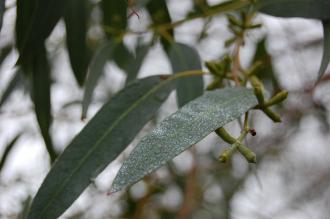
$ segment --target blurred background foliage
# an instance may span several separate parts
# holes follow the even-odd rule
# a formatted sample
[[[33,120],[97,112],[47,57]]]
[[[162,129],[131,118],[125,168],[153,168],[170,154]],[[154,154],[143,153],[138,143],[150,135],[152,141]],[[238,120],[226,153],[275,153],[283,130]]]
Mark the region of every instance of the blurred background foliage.
[[[215,7],[223,1],[213,0],[156,0],[148,1],[104,0],[43,1],[34,12],[46,15],[53,19],[45,20],[34,20],[29,10],[19,11],[33,6],[38,1],[8,0],[0,2],[0,24],[3,23],[0,35],[0,212],[0,218],[24,218],[29,205],[49,168],[51,163],[86,123],[80,120],[82,99],[89,109],[84,116],[88,121],[101,106],[126,84],[135,79],[149,75],[172,72],[167,56],[170,41],[182,42],[197,49],[203,60],[217,60],[232,51],[232,46],[225,46],[225,42],[232,37],[226,17],[227,12],[210,17],[204,15],[209,8]],[[255,19],[264,26],[248,33],[241,54],[242,65],[248,66],[255,60],[263,60],[265,65],[257,74],[265,83],[270,96],[283,88],[290,91],[289,99],[277,109],[283,117],[283,124],[275,125],[264,115],[253,116],[253,125],[257,132],[257,137],[249,138],[247,144],[257,153],[258,163],[252,166],[237,154],[229,164],[220,164],[217,158],[219,154],[227,145],[213,134],[128,190],[107,196],[112,181],[122,161],[141,138],[157,123],[177,109],[176,99],[172,94],[155,117],[145,127],[124,153],[105,170],[61,218],[104,218],[161,219],[172,218],[181,219],[258,218],[262,219],[285,218],[328,218],[330,201],[329,120],[330,99],[329,74],[325,75],[316,88],[312,86],[317,76],[322,44],[322,30],[320,22],[300,19],[285,20],[260,14]],[[239,134],[238,124],[232,123],[226,126],[231,132]],[[174,29],[165,26],[172,22],[178,26]],[[196,15],[202,18],[189,20]],[[88,71],[96,72],[94,78]],[[212,79],[205,77],[206,83]]]

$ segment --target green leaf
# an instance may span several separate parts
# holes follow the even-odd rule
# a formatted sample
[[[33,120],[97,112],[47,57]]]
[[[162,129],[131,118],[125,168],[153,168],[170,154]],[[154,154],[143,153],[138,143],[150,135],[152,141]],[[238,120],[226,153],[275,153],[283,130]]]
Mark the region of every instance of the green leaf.
[[[149,45],[138,45],[136,48],[136,53],[134,58],[130,60],[126,66],[125,70],[127,74],[126,84],[130,82],[135,80],[137,77],[144,60],[147,55],[149,51],[150,47]]]
[[[197,51],[193,48],[187,45],[180,43],[172,43],[169,53],[169,57],[172,68],[175,73],[192,70],[200,70],[202,69],[200,57]],[[190,101],[202,95],[204,86],[203,77],[199,75],[199,77],[190,78],[189,80],[181,81],[177,82],[177,96],[179,108],[186,104]]]
[[[6,146],[0,161],[0,173],[3,168],[5,164],[8,157],[8,156],[14,147],[18,139],[20,138],[21,134],[19,134],[11,140],[7,146]]]
[[[0,109],[2,106],[8,99],[13,92],[14,91],[18,88],[19,88],[23,85],[24,85],[23,73],[22,72],[19,68],[15,73],[14,75],[8,84],[4,92],[1,96],[0,101]]]
[[[101,7],[103,14],[103,23],[105,32],[108,38],[110,38],[110,39],[115,36],[120,36],[125,30],[127,26],[127,8],[128,6],[126,1],[122,0],[116,1],[118,0],[102,0],[101,3]]]
[[[266,90],[274,90],[272,91],[276,93],[281,90],[280,89],[280,85],[277,78],[273,68],[272,60],[271,56],[267,50],[266,45],[266,38],[264,38],[258,42],[256,50],[252,63],[256,63],[257,61],[261,61],[263,65],[262,66],[256,73],[256,74],[261,80],[265,82],[265,87],[269,84],[273,87]]]
[[[130,155],[124,162],[116,177],[112,186],[111,192],[116,192],[136,182],[163,165],[185,150],[205,137],[216,129],[237,118],[244,113],[257,104],[257,100],[252,91],[245,88],[228,88],[224,89],[207,92],[202,96],[190,102],[186,105],[159,124],[152,132],[143,138]]]
[[[89,68],[89,72],[87,76],[83,100],[82,105],[82,119],[86,118],[89,105],[92,99],[93,93],[99,79],[103,73],[104,67],[109,57],[112,56],[115,46],[113,42],[111,41],[106,41],[99,47],[94,56],[92,60]]]
[[[319,81],[324,74],[325,73],[330,61],[330,20],[328,21],[324,21],[322,22],[324,31],[323,51],[323,55],[322,59],[321,64],[318,75],[318,79]]]
[[[50,0],[46,1],[42,0],[17,0],[17,9],[16,30],[17,46],[20,53],[20,57],[18,63],[25,64],[23,63],[28,62],[31,52],[37,53],[43,50],[43,45],[45,40],[50,34],[53,29],[61,17],[64,13],[67,1],[69,0]]]
[[[51,109],[51,75],[49,64],[47,59],[46,50],[44,47],[40,52],[29,58],[33,61],[30,62],[31,64],[28,69],[28,73],[31,78],[31,91],[32,99],[34,103],[37,120],[48,152],[50,157],[51,162],[54,162],[57,156],[57,154],[54,149],[51,137],[49,131],[52,122]]]
[[[282,17],[295,17],[310,18],[324,20],[330,19],[330,0],[259,0],[257,3],[257,8],[262,12],[273,16]]]
[[[146,6],[147,9],[150,15],[154,25],[156,26],[164,24],[168,24],[172,23],[169,11],[167,5],[166,0],[151,0]],[[174,32],[172,28],[168,28],[170,29],[160,29],[162,30],[157,33],[161,36],[161,42],[163,46],[166,51],[169,49],[171,40],[172,41],[174,41]]]
[[[0,0],[0,30],[1,32],[3,21],[3,16],[6,9],[5,6],[5,2],[7,1],[3,0]]]
[[[119,67],[124,70],[126,69],[128,64],[130,61],[130,60],[134,59],[134,57],[133,55],[124,44],[122,42],[117,45],[113,54],[113,59],[118,66]]]
[[[59,217],[73,202],[102,170],[122,152],[146,123],[153,116],[175,86],[175,80],[190,75],[184,74],[169,77],[164,75],[150,77],[136,81],[130,84],[110,100],[72,141],[51,169],[34,199],[28,219],[51,219]]]
[[[85,0],[71,0],[68,4],[65,14],[64,18],[66,26],[66,41],[70,60],[72,69],[76,79],[79,85],[82,86],[86,77],[89,59],[88,49],[87,44],[86,37],[87,33],[88,11],[88,2]]]

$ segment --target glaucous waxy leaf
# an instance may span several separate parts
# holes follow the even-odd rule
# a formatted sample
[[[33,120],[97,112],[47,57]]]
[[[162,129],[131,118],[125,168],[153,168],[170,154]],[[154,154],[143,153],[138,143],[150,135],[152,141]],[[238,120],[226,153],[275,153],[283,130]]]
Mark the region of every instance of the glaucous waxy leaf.
[[[130,84],[117,94],[107,103],[100,110],[79,134],[75,137],[55,163],[42,184],[32,204],[28,219],[54,219],[59,217],[74,201],[102,170],[122,152],[134,138],[141,129],[151,118],[156,112],[172,90],[175,88],[175,80],[185,77],[191,76],[191,74],[181,74],[169,77],[164,75],[153,76],[136,81]]]
[[[207,92],[202,96],[192,101],[167,118],[162,122],[150,133],[144,137],[124,162],[112,185],[111,192],[116,192],[136,182],[163,165],[188,148],[192,145],[198,142],[216,129],[237,118],[244,113],[257,104],[257,100],[252,90],[236,87],[217,90]]]
[[[329,64],[330,60],[330,20],[328,21],[324,21],[322,22],[324,31],[323,51],[323,55],[320,68],[318,75],[318,81],[323,76]]]
[[[200,57],[197,51],[193,48],[187,45],[180,43],[173,43],[170,48],[169,55],[169,59],[174,73],[192,70],[200,70],[202,69]],[[177,89],[177,97],[179,108],[186,104],[190,101],[194,99],[203,94],[204,83],[203,82],[203,76],[194,77],[184,81],[178,81],[176,91]]]
[[[295,17],[310,18],[324,20],[330,19],[330,0],[258,0],[257,3],[257,7],[259,11],[273,16],[282,17]]]
[[[111,41],[106,41],[99,47],[94,56],[92,59],[89,69],[85,84],[85,88],[82,105],[82,114],[81,118],[83,119],[86,118],[89,105],[92,99],[93,94],[96,86],[99,79],[102,75],[104,70],[104,67],[109,57],[111,57],[115,47],[115,43]]]

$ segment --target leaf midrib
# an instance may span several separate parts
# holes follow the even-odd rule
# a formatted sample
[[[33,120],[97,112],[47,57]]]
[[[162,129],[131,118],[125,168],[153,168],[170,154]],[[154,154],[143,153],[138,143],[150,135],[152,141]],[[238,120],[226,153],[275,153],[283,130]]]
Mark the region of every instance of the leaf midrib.
[[[42,210],[40,215],[43,215],[47,210],[51,204],[63,189],[67,183],[71,180],[72,176],[76,174],[76,172],[80,169],[82,165],[91,154],[97,149],[99,145],[110,132],[116,127],[118,123],[122,120],[135,108],[149,96],[156,92],[157,90],[171,81],[176,79],[180,77],[172,77],[162,82],[158,85],[153,88],[139,99],[121,115],[105,133],[88,152],[78,164],[76,168],[72,171],[72,173],[62,184],[48,204]]]

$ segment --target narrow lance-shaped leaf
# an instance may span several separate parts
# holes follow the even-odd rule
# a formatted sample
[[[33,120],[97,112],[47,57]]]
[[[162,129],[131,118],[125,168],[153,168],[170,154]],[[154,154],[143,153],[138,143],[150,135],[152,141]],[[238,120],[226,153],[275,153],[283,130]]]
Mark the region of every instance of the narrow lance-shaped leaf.
[[[1,96],[0,101],[0,109],[4,103],[5,103],[16,88],[20,88],[23,84],[24,85],[23,73],[22,72],[19,68],[15,73],[13,77],[8,84],[4,92]]]
[[[122,152],[146,123],[153,116],[175,86],[175,80],[180,78],[190,76],[187,73],[170,77],[163,75],[150,77],[136,81],[130,84],[115,96],[108,102],[73,140],[65,150],[48,174],[41,186],[34,200],[29,214],[28,219],[51,219],[59,217],[73,202],[102,170]]]
[[[193,48],[184,44],[180,43],[173,43],[170,48],[169,55],[170,62],[174,73],[185,71],[194,70],[202,70],[201,61],[198,52]],[[195,77],[185,81],[179,81],[177,84],[177,97],[179,108],[186,104],[190,101],[194,99],[203,94],[204,83],[203,82],[203,76],[198,76],[200,77]]]
[[[13,138],[5,148],[5,149],[0,161],[0,172],[1,172],[5,164],[8,157],[8,156],[14,147],[17,141],[21,135],[22,134],[18,134],[17,136]]]
[[[257,3],[257,8],[262,12],[271,15],[279,17],[295,17],[310,18],[324,20],[330,19],[330,0],[259,0]]]
[[[103,73],[104,69],[104,67],[108,59],[113,53],[114,48],[115,46],[113,42],[111,41],[106,41],[105,44],[104,42],[96,52],[92,60],[89,68],[89,72],[87,76],[84,94],[82,106],[82,119],[86,118],[89,105],[92,99],[93,93],[99,79]]]
[[[125,69],[127,76],[126,83],[128,83],[136,79],[137,77],[144,60],[147,55],[150,48],[150,46],[148,45],[138,45],[136,48],[136,53],[134,58],[130,60],[129,61]]]
[[[320,68],[318,75],[318,79],[319,81],[324,74],[325,73],[330,61],[330,20],[327,21],[324,21],[322,22],[324,31],[323,50],[323,55]],[[329,12],[330,14],[330,11]]]
[[[257,100],[252,91],[245,88],[228,88],[224,89],[207,92],[202,96],[190,102],[175,113],[168,117],[162,122],[149,134],[143,138],[130,155],[124,162],[112,185],[111,192],[116,192],[136,182],[145,176],[163,165],[185,150],[205,137],[214,130],[237,118],[244,113],[257,104]]]
[[[48,62],[45,47],[39,53],[31,57],[31,63],[28,74],[30,75],[31,79],[31,93],[35,108],[35,112],[40,129],[42,135],[48,152],[50,157],[51,162],[54,162],[57,156],[57,154],[54,148],[51,137],[49,131],[52,122],[51,109],[51,76],[50,67]]]
[[[82,86],[86,77],[89,59],[89,53],[86,40],[87,31],[88,11],[88,2],[85,0],[70,0],[66,9],[64,18],[66,26],[66,40],[71,66],[75,77],[79,85]]]
[[[61,17],[64,13],[67,2],[70,2],[67,0],[50,0],[46,1],[42,0],[32,0],[28,1],[24,0],[17,0],[17,10],[16,31],[17,45],[20,53],[20,57],[18,63],[25,65],[25,62],[28,62],[32,51],[36,53],[41,51],[45,40],[50,34],[53,29]]]

